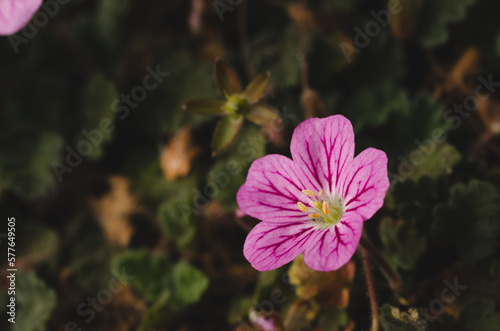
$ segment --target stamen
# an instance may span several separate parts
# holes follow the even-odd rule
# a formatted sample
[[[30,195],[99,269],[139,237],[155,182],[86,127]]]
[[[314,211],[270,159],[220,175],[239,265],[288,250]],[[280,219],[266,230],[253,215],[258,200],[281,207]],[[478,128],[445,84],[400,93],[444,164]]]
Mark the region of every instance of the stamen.
[[[323,190],[320,190],[318,194],[321,196],[324,196],[325,195]]]
[[[302,202],[298,202],[297,204],[299,209],[304,212],[307,212],[308,210],[308,209]]]
[[[311,197],[315,197],[315,193],[310,190],[302,190],[302,194],[303,193],[307,196]]]
[[[323,203],[322,210],[325,215],[328,215],[329,213],[328,203],[327,201],[323,201]]]
[[[321,216],[317,213],[312,213],[314,214],[310,214],[309,217],[314,218],[318,218]]]
[[[320,210],[321,210],[323,206],[320,202],[316,201],[313,202],[314,207],[315,207]]]

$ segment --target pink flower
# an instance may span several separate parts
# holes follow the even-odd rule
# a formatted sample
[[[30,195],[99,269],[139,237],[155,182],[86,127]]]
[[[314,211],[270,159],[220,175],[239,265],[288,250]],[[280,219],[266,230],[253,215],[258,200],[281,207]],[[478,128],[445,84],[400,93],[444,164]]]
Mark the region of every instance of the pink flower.
[[[257,326],[261,331],[276,331],[276,328],[274,320],[272,317],[265,317],[254,310],[251,310],[249,314],[249,318],[251,322]]]
[[[26,25],[42,4],[42,0],[0,0],[0,35],[7,35],[14,34]]]
[[[240,209],[247,214],[261,220],[247,236],[244,246],[244,255],[255,269],[262,271],[275,269],[291,261],[304,252],[305,263],[311,268],[320,271],[329,271],[338,269],[350,260],[358,245],[362,231],[363,222],[371,217],[383,205],[385,194],[389,186],[387,171],[387,158],[384,152],[370,147],[354,157],[354,134],[351,122],[340,114],[322,119],[312,118],[303,122],[295,129],[291,143],[291,153],[293,160],[281,155],[268,155],[255,161],[250,168],[246,182],[238,191],[237,200]]]

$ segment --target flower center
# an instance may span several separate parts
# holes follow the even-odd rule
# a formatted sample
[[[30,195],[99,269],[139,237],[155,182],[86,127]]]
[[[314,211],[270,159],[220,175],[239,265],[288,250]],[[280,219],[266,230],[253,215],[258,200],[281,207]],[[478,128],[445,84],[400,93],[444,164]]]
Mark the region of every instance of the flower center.
[[[233,94],[229,96],[228,96],[226,102],[224,106],[226,112],[231,113],[236,113],[243,114],[248,111],[249,105],[248,100],[243,96],[239,94]]]
[[[315,222],[328,227],[332,226],[339,222],[345,212],[344,204],[340,196],[336,195],[330,196],[326,195],[321,189],[317,194],[309,190],[301,190],[308,197],[313,201],[309,207],[300,202],[297,203],[299,209],[304,212],[309,214],[308,216]]]

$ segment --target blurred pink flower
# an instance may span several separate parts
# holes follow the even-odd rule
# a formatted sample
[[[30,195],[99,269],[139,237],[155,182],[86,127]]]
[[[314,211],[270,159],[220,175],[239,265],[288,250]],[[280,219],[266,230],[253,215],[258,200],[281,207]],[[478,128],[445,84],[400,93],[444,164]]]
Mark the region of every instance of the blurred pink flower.
[[[31,19],[36,12],[40,7],[42,3],[42,0],[0,0],[0,35],[7,35],[14,34],[25,26]]]
[[[277,329],[275,325],[274,319],[271,317],[265,317],[253,310],[249,313],[249,318],[251,322],[257,326],[260,330],[265,331],[276,331]]]
[[[342,115],[336,115],[321,119],[315,118],[306,120],[295,129],[291,143],[291,153],[293,160],[281,155],[268,155],[255,161],[250,168],[245,184],[239,190],[237,196],[238,205],[243,212],[262,221],[254,227],[247,237],[244,246],[244,255],[255,269],[262,271],[275,269],[291,261],[304,252],[304,261],[310,268],[320,271],[329,271],[338,269],[350,260],[358,245],[362,232],[363,222],[371,217],[383,205],[385,194],[389,186],[387,171],[387,158],[385,152],[369,147],[354,158],[354,134],[351,122]]]
[[[237,208],[235,211],[235,217],[238,218],[242,218],[248,215],[242,211],[240,210],[242,209]]]

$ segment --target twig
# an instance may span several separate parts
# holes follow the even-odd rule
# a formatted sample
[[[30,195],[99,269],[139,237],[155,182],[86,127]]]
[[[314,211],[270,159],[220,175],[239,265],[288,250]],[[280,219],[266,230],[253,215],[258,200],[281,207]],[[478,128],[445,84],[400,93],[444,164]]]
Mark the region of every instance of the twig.
[[[362,247],[361,251],[362,255],[363,266],[365,273],[370,301],[371,310],[372,314],[372,320],[371,331],[379,331],[379,321],[378,308],[373,280],[373,276],[372,274],[371,267],[369,259],[369,254],[368,250]]]
[[[388,263],[380,254],[376,248],[365,238],[362,236],[360,240],[360,244],[364,250],[368,251],[372,257],[377,263],[381,269],[384,275],[388,280],[391,288],[400,294],[402,291],[402,281],[400,276]]]
[[[304,301],[300,299],[297,300],[297,301],[293,303],[291,307],[289,309],[286,317],[285,318],[284,323],[283,323],[285,328],[288,327],[292,320],[299,307],[302,307],[300,306],[304,305]]]

